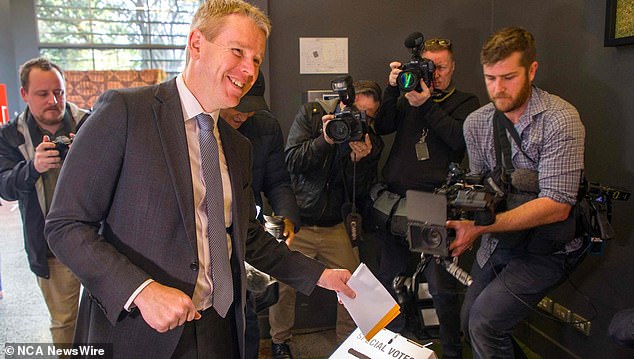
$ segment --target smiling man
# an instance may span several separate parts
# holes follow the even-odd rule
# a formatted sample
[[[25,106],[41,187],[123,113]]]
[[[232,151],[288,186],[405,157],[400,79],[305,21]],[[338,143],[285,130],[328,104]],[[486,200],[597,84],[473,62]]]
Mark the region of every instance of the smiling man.
[[[354,297],[354,292],[345,284],[351,275],[347,270],[326,269],[322,264],[288,248],[266,233],[256,220],[251,181],[251,149],[248,141],[218,116],[220,109],[235,107],[256,79],[270,29],[269,21],[260,10],[240,0],[214,0],[203,3],[194,16],[187,43],[187,61],[183,73],[165,83],[148,87],[108,91],[99,98],[91,119],[78,135],[60,176],[58,188],[46,225],[47,238],[53,252],[74,272],[85,287],[75,341],[81,343],[112,343],[115,358],[244,358],[245,261],[308,294],[318,285]]]

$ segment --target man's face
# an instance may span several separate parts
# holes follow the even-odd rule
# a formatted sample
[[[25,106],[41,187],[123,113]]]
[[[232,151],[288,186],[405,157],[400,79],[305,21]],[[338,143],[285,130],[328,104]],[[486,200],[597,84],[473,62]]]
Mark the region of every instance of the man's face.
[[[251,87],[255,81],[264,56],[266,37],[264,33],[252,20],[245,16],[236,14],[232,14],[224,18],[224,25],[216,37],[209,42],[197,28],[190,33],[188,48],[190,56],[190,62],[185,72],[189,74],[185,79],[185,83],[206,111],[213,111],[237,106],[241,98]]]
[[[39,68],[32,68],[29,74],[28,89],[21,88],[20,92],[23,100],[27,104],[32,115],[41,127],[47,127],[59,125],[62,121],[64,116],[66,103],[65,90],[65,83],[60,73],[55,69],[48,71],[43,70]]]
[[[359,111],[366,111],[366,115],[370,116],[370,117],[374,118],[379,108],[379,102],[374,100],[374,98],[370,95],[362,93],[357,93],[355,96],[355,105]]]
[[[255,113],[254,111],[245,113],[239,111],[234,108],[230,108],[228,109],[224,109],[220,111],[220,115],[229,125],[235,129],[237,129],[249,118]]]
[[[422,56],[432,61],[436,67],[434,74],[433,87],[434,89],[443,91],[447,89],[450,85],[455,68],[455,63],[452,56],[448,50],[440,50],[438,51],[423,51]]]
[[[527,101],[530,95],[531,84],[535,76],[537,68],[537,62],[533,62],[528,69],[521,65],[521,52],[515,52],[508,57],[494,64],[483,65],[484,77],[489,97],[496,109],[505,113],[509,113],[521,108]]]

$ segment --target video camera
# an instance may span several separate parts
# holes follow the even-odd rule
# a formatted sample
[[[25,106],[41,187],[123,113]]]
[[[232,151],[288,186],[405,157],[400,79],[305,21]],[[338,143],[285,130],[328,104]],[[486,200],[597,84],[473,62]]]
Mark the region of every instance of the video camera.
[[[355,92],[353,84],[353,80],[351,76],[344,77],[331,81],[331,87],[333,91],[337,92],[340,100],[345,106],[343,110],[335,115],[335,118],[327,123],[325,130],[327,136],[331,138],[336,143],[340,143],[352,141],[362,141],[367,131],[366,111],[361,112],[354,106],[355,96]]]
[[[498,205],[505,197],[505,192],[500,184],[496,183],[490,176],[485,179],[479,176],[467,176],[457,164],[451,162],[446,184],[431,193],[416,191],[408,191],[407,196],[408,229],[407,238],[412,251],[443,257],[449,257],[448,231],[445,226],[447,220],[469,219],[474,220],[476,225],[489,225],[494,223]]]
[[[404,42],[405,47],[411,50],[412,56],[411,61],[402,65],[401,70],[397,78],[397,83],[401,92],[409,92],[413,90],[420,92],[422,91],[420,80],[422,79],[428,87],[430,87],[434,77],[435,65],[431,60],[421,57],[421,53],[424,48],[424,36],[419,32],[414,32],[407,37]]]

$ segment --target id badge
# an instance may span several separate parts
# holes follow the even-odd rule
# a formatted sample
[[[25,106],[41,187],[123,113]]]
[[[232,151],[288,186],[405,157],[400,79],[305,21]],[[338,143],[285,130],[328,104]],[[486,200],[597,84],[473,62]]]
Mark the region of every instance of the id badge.
[[[424,161],[430,159],[428,147],[426,142],[419,142],[415,144],[417,159],[420,161]]]
[[[428,147],[426,142],[426,138],[428,133],[428,129],[426,128],[422,131],[420,140],[415,145],[416,154],[419,161],[424,161],[430,159],[430,156]]]

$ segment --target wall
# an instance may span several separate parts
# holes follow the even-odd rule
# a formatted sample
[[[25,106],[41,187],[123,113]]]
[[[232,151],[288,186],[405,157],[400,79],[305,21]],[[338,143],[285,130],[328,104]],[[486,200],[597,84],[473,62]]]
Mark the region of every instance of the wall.
[[[20,98],[19,91],[20,86],[17,71],[20,64],[33,57],[38,56],[37,39],[37,30],[34,12],[34,4],[33,0],[0,0],[0,33],[4,35],[0,37],[0,83],[5,83],[7,86],[7,95],[9,104],[10,116],[12,119],[15,113],[23,110],[24,104]]]

